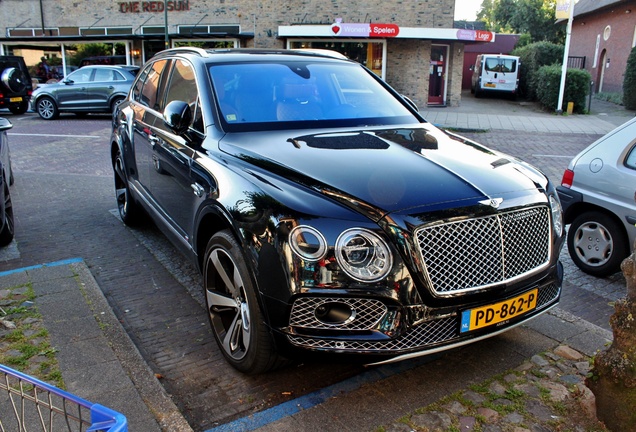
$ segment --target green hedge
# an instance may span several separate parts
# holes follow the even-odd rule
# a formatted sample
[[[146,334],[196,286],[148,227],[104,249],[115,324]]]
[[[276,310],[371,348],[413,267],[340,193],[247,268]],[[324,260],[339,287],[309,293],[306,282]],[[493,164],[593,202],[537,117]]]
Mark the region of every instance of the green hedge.
[[[538,69],[545,65],[561,64],[563,58],[564,46],[548,42],[537,42],[512,50],[511,55],[520,56],[521,65],[519,77],[519,92],[521,96],[531,100],[537,100],[536,83],[536,76]]]
[[[585,113],[587,109],[587,96],[589,93],[591,76],[588,71],[580,69],[567,69],[565,88],[562,109],[564,113],[567,109],[568,102],[574,102],[574,113]],[[542,106],[549,110],[556,110],[558,102],[562,69],[560,65],[542,66],[536,73],[536,89],[537,99]]]
[[[623,103],[626,109],[635,110],[636,108],[636,47],[633,47],[627,61],[626,69],[624,77],[623,88]]]

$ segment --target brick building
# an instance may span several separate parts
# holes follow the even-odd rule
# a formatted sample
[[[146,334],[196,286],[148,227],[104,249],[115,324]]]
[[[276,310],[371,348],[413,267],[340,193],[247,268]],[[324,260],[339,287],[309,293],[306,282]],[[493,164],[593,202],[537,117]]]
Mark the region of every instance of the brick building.
[[[192,44],[204,47],[313,48],[326,48],[338,51],[366,65],[395,88],[421,105],[458,105],[461,97],[463,54],[465,44],[495,40],[492,32],[452,28],[456,0],[329,0],[291,0],[286,2],[243,0],[124,1],[106,0],[77,1],[73,0],[0,0],[0,54],[20,54],[33,64],[43,52],[46,56],[60,56],[66,64],[68,56],[66,51],[81,43],[96,42],[112,43],[124,51],[128,64],[141,64],[163,48]]]
[[[632,49],[636,44],[636,0],[581,0],[575,4],[569,55],[573,57],[583,57],[585,62],[584,68],[591,73],[595,92],[622,92],[624,76],[628,57]]]

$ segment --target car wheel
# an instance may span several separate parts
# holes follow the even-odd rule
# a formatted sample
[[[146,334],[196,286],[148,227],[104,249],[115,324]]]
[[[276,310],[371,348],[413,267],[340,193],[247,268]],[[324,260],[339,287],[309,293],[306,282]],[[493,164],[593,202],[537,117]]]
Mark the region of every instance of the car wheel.
[[[2,73],[0,78],[6,87],[8,89],[12,92],[17,93],[21,93],[26,89],[27,83],[26,77],[24,73],[20,70],[15,68],[6,68]]]
[[[59,111],[55,103],[51,98],[47,97],[43,97],[37,101],[36,106],[37,111],[40,117],[46,120],[51,120],[57,118],[59,115]]]
[[[20,115],[26,113],[28,109],[28,104],[27,102],[23,102],[18,105],[12,106],[9,107],[9,110],[15,115]]]
[[[214,336],[224,356],[233,367],[242,372],[252,374],[261,373],[278,367],[285,361],[275,353],[272,339],[264,322],[248,270],[238,242],[229,231],[221,231],[210,239],[205,253],[204,272],[204,285],[207,309]]]
[[[14,216],[11,197],[9,188],[8,181],[5,180],[4,185],[4,193],[5,215],[5,223],[0,233],[0,246],[5,246],[9,244],[13,240],[14,236]]]
[[[111,103],[111,112],[115,112],[115,111],[117,108],[125,99],[124,97],[117,97],[113,99]]]
[[[143,210],[139,206],[131,195],[122,155],[120,151],[118,151],[114,161],[114,173],[116,200],[120,217],[125,224],[130,226],[134,226],[140,221]]]
[[[610,275],[620,270],[621,262],[629,255],[629,247],[626,236],[618,222],[603,213],[595,212],[586,212],[575,218],[570,226],[567,239],[569,253],[574,263],[583,271],[591,275],[601,277]]]

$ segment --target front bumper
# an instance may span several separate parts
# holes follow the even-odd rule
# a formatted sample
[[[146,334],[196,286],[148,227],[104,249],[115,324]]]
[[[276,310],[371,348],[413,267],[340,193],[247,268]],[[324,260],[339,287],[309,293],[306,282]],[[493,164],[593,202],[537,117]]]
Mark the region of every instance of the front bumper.
[[[327,329],[321,328],[311,328],[311,317],[320,305],[322,298],[315,298],[308,302],[304,301],[305,308],[295,308],[290,322],[305,325],[290,326],[286,335],[287,340],[292,346],[306,350],[366,355],[388,357],[392,361],[423,355],[430,354],[493,336],[518,325],[546,311],[557,304],[561,294],[562,266],[558,263],[558,277],[532,289],[539,289],[536,307],[530,312],[492,326],[468,333],[460,333],[461,317],[461,308],[449,313],[430,316],[415,323],[405,325],[405,330],[396,332],[395,337],[391,337],[380,331],[373,331],[382,326],[387,316],[393,313],[392,320],[407,319],[407,313],[396,314],[389,308],[380,308],[380,301],[364,299],[349,299],[361,310],[356,310],[356,314],[374,317],[367,320],[367,328],[347,328],[347,323]],[[333,298],[324,298],[323,302],[332,302]],[[520,294],[516,292],[511,298]]]

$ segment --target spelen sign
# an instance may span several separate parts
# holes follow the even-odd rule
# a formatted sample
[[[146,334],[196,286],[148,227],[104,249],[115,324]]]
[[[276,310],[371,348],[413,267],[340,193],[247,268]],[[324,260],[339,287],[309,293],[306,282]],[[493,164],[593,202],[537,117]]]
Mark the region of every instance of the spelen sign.
[[[331,30],[334,36],[349,37],[379,37],[383,38],[396,37],[399,33],[399,26],[395,24],[373,23],[345,23],[341,22],[341,19],[336,19],[336,22],[331,26]]]

